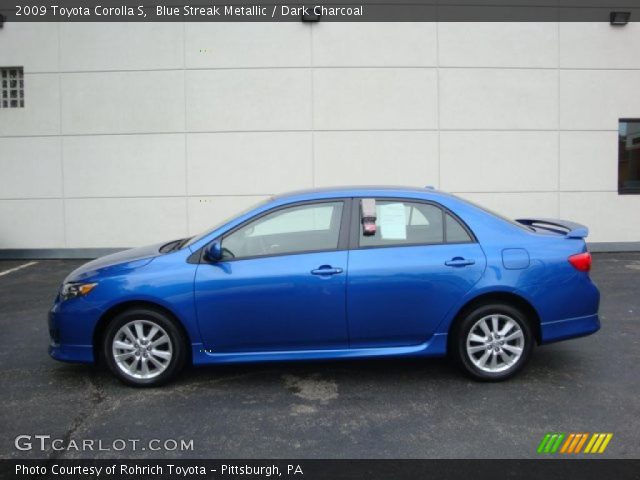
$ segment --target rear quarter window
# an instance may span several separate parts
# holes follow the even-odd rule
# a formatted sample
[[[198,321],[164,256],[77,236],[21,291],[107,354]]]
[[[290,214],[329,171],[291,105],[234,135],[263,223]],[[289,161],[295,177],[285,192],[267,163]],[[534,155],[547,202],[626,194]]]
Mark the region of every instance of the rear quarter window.
[[[447,243],[459,243],[472,242],[473,240],[467,230],[463,227],[459,221],[450,214],[446,213],[445,227],[446,229],[446,239]]]

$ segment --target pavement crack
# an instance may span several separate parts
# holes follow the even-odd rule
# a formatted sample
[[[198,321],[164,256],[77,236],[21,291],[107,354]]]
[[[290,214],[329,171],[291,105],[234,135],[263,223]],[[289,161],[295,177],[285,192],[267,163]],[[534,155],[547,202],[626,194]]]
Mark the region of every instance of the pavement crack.
[[[86,408],[82,409],[78,415],[74,419],[70,426],[62,436],[62,448],[59,450],[52,450],[47,459],[47,467],[53,461],[62,459],[65,455],[70,442],[73,437],[83,426],[92,415],[93,412],[97,411],[99,406],[106,400],[107,396],[102,386],[97,380],[95,371],[91,371],[84,379],[90,389],[90,394]]]

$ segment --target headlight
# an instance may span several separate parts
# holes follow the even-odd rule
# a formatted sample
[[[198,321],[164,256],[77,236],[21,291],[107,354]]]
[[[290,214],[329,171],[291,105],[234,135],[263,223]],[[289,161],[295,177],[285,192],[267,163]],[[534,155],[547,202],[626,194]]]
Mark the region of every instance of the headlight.
[[[98,284],[96,283],[88,283],[84,284],[76,283],[67,283],[62,286],[60,293],[60,297],[62,301],[77,297],[84,296],[91,292]]]

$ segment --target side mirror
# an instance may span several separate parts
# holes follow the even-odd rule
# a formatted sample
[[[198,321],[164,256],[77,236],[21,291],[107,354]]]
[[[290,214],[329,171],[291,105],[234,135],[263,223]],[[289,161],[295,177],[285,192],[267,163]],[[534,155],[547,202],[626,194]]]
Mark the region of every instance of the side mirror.
[[[222,258],[222,252],[221,241],[217,240],[205,247],[204,253],[204,257],[207,261],[214,262],[219,262]]]

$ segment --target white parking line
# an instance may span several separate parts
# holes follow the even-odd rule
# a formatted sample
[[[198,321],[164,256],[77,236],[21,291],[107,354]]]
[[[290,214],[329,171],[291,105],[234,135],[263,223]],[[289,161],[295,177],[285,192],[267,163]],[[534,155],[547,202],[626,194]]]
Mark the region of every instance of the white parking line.
[[[25,268],[29,267],[38,263],[37,261],[33,261],[19,266],[14,268],[10,269],[0,272],[0,276],[3,276],[14,272]]]

